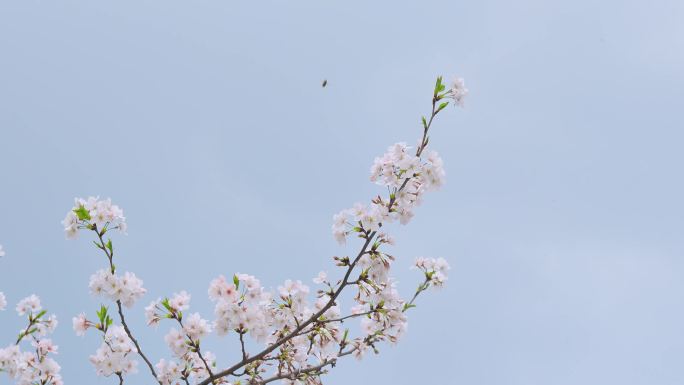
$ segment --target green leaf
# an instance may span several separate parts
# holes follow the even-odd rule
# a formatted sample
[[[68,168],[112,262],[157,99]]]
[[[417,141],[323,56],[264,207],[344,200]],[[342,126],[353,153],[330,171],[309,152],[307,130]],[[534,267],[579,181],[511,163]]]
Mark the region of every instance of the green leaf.
[[[442,78],[440,75],[437,79],[434,92],[434,97],[437,98],[438,94],[443,91],[445,90],[445,87],[442,83]]]
[[[108,308],[103,305],[102,304],[100,310],[96,313],[101,324],[106,324],[107,314],[107,312]]]
[[[237,290],[239,287],[239,278],[234,274],[233,278],[233,282]]]
[[[89,211],[82,205],[72,211],[74,211],[74,212],[77,216],[79,220],[90,220],[91,218]]]
[[[423,116],[420,118],[422,119],[422,123],[424,128],[427,129],[427,122],[425,117]]]
[[[161,304],[165,307],[167,311],[171,312],[172,310],[171,306],[170,305],[169,300],[168,298],[164,298],[161,302]]]
[[[111,251],[109,252],[113,252],[113,247],[111,239],[108,239],[108,241],[106,245],[106,247]]]
[[[443,104],[442,102],[436,112],[438,112],[442,110],[444,108],[450,103],[448,102],[443,102]]]
[[[48,310],[43,310],[37,314],[34,318],[34,320],[38,320],[39,319],[48,312],[46,311]]]

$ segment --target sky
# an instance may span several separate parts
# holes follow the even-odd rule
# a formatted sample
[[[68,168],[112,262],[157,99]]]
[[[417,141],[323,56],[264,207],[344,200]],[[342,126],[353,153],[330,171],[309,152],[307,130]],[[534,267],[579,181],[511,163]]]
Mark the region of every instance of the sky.
[[[273,289],[289,278],[310,281],[321,269],[339,275],[330,257],[353,252],[354,242],[340,248],[329,233],[333,214],[383,191],[368,180],[370,164],[392,143],[418,141],[421,115],[429,113],[432,86],[437,75],[464,77],[470,92],[464,109],[449,108],[435,121],[430,145],[444,157],[448,183],[427,197],[409,226],[391,225],[388,231],[396,237],[394,270],[401,292],[410,295],[421,276],[408,269],[415,256],[445,257],[452,266],[447,287],[424,295],[410,315],[408,333],[397,346],[382,346],[380,355],[342,361],[324,380],[327,385],[360,384],[574,385],[579,384],[664,385],[684,383],[684,294],[683,197],[684,3],[680,1],[371,1],[178,1],[127,0],[117,1],[0,1],[0,242],[8,254],[0,260],[0,287],[12,305],[33,292],[62,321],[53,339],[60,347],[59,359],[66,384],[114,384],[115,378],[98,378],[86,358],[99,347],[97,336],[75,337],[70,318],[83,311],[93,314],[101,301],[88,295],[88,276],[107,263],[87,238],[65,241],[60,223],[76,196],[110,197],[125,210],[129,234],[114,236],[119,271],[132,271],[144,280],[148,293],[128,314],[131,326],[152,361],[171,357],[162,339],[170,326],[146,328],[142,308],[158,297],[187,289],[193,296],[191,309],[211,318],[212,308],[206,294],[209,281],[220,274],[251,273]],[[237,338],[212,338],[205,346],[219,354],[219,366],[227,366],[237,359]],[[11,343],[23,322],[11,309],[0,313],[0,345]],[[128,385],[152,384],[141,362],[140,373],[127,378]]]

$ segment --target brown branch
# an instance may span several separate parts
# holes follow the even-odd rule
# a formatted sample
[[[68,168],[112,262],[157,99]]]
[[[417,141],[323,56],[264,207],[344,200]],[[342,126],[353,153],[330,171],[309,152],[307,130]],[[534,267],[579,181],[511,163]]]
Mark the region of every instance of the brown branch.
[[[337,362],[338,358],[351,354],[358,349],[355,347],[339,354],[337,358],[327,359],[323,362],[317,365],[301,369],[295,370],[291,372],[278,374],[255,383],[258,385],[263,385],[275,381],[282,379],[289,379],[293,380],[297,379],[300,375],[304,374],[308,374],[312,372],[318,372],[327,366],[334,366]]]
[[[203,363],[206,369],[210,376],[214,376],[207,362],[203,356],[201,352],[200,345],[200,341],[195,341],[189,334],[185,333],[186,337],[187,337],[198,356]],[[184,328],[182,321],[178,315],[174,310],[171,314],[175,320],[179,323],[182,331]]]
[[[243,360],[246,360],[247,358],[247,354],[245,349],[245,345],[243,335],[244,337],[244,332],[242,331],[239,332],[239,337],[241,345],[242,354]]]
[[[127,335],[135,345],[138,353],[145,362],[156,381],[161,385],[153,365],[142,351],[138,342],[134,337],[125,320],[122,307],[121,301],[117,299],[116,303],[121,323]],[[113,262],[113,252],[108,249],[103,239],[104,232],[100,232],[95,228],[94,230],[98,237],[100,242],[99,248],[101,248],[105,253],[109,261],[111,274],[115,274],[115,268]]]
[[[142,351],[138,342],[134,337],[132,333],[125,320],[122,308],[121,301],[117,300],[116,302],[121,323],[126,333],[131,340],[134,344],[138,353],[142,358],[149,368],[149,369],[157,382],[162,383],[158,380],[156,372],[152,364]]]

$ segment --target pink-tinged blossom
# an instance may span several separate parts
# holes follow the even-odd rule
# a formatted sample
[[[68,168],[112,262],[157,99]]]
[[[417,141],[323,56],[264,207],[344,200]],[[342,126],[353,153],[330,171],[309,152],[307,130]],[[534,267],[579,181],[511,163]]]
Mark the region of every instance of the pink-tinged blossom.
[[[104,339],[100,347],[96,350],[95,354],[90,356],[90,361],[95,368],[98,375],[109,376],[116,373],[128,374],[137,372],[137,361],[132,359],[132,355],[137,353],[137,349],[122,326],[114,325],[108,328],[105,334]]]
[[[169,301],[169,306],[177,312],[188,310],[187,309],[189,308],[191,296],[185,291],[181,291],[180,293],[174,293],[174,294]]]
[[[181,378],[181,373],[183,369],[179,364],[173,361],[166,361],[165,359],[161,359],[155,366],[157,371],[158,379],[163,385],[175,385]]]
[[[436,288],[442,287],[448,278],[447,273],[450,267],[447,261],[443,258],[428,258],[420,257],[415,260],[414,267],[422,270],[425,274],[427,282],[432,286]]]
[[[33,295],[22,300],[17,306],[17,311],[20,316],[28,314],[28,326],[21,331],[17,343],[0,350],[0,372],[4,372],[18,384],[25,385],[33,384],[56,385],[64,385],[60,374],[61,366],[50,356],[58,353],[58,347],[49,339],[44,337],[54,331],[57,325],[57,318],[53,315],[45,318],[45,313],[41,311],[40,301],[37,296]],[[32,347],[27,351],[21,351],[21,341],[31,341]]]
[[[5,310],[5,309],[7,305],[7,301],[4,293],[0,292],[0,311]]]
[[[164,338],[166,343],[169,348],[177,357],[181,357],[188,352],[188,348],[185,337],[178,329],[172,328],[166,335]]]
[[[319,284],[323,284],[323,283],[327,282],[327,273],[324,271],[320,271],[317,276],[313,280],[314,283]]]
[[[16,310],[19,316],[22,316],[26,314],[33,314],[38,312],[42,309],[39,297],[34,294],[21,300],[16,306]]]
[[[53,333],[56,328],[58,323],[57,317],[53,314],[49,316],[43,316],[40,322],[35,325],[36,333],[41,336],[44,336]]]
[[[47,355],[48,353],[57,354],[58,350],[58,346],[53,344],[53,342],[49,339],[42,339],[40,340],[32,341],[32,345],[37,351],[41,355]]]
[[[213,301],[224,300],[230,302],[234,302],[237,298],[237,289],[233,282],[228,282],[224,276],[219,276],[219,277],[211,281],[210,286],[208,290],[209,298]]]
[[[455,78],[450,88],[447,93],[447,97],[453,99],[455,104],[462,107],[464,106],[464,100],[467,95],[469,91],[465,86],[464,79],[462,78]]]
[[[91,294],[95,296],[103,296],[113,301],[119,301],[127,307],[132,307],[134,303],[146,293],[146,289],[143,286],[143,281],[138,278],[134,273],[127,272],[120,276],[111,273],[110,269],[102,269],[91,275],[89,286]]]
[[[75,332],[77,336],[84,336],[87,330],[92,324],[87,319],[85,313],[82,313],[77,316],[72,318],[72,325]]]
[[[194,313],[185,319],[185,323],[183,329],[187,336],[195,341],[199,340],[203,338],[211,332],[211,327],[207,320],[201,318],[200,313]]]
[[[75,205],[66,215],[62,223],[65,233],[67,239],[77,239],[79,229],[95,226],[100,231],[105,230],[118,229],[121,233],[126,233],[127,229],[126,219],[123,214],[123,210],[119,206],[112,204],[111,199],[99,199],[99,197],[90,197],[86,199],[75,198]]]
[[[162,312],[160,303],[162,299],[158,299],[150,303],[145,309],[145,316],[148,326],[157,326],[161,320],[164,315]]]

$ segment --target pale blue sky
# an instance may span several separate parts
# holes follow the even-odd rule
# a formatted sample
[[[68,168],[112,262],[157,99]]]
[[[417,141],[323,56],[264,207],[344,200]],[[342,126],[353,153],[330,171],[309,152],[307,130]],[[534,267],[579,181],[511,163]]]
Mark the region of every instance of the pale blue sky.
[[[62,321],[55,338],[66,384],[113,384],[114,379],[97,379],[86,357],[98,347],[97,337],[76,338],[70,318],[81,311],[93,312],[99,302],[87,295],[88,276],[106,262],[87,241],[65,242],[59,223],[75,196],[106,195],[124,208],[130,227],[129,236],[115,238],[121,270],[135,271],[150,291],[128,317],[153,361],[170,356],[162,338],[168,328],[145,329],[141,308],[153,299],[185,288],[193,294],[193,309],[212,315],[205,289],[214,276],[238,271],[257,274],[268,287],[290,278],[310,280],[321,268],[331,270],[330,256],[345,253],[330,236],[331,214],[382,191],[368,181],[368,166],[393,141],[417,141],[420,115],[428,112],[430,92],[436,74],[463,76],[471,93],[464,110],[450,110],[437,120],[431,144],[445,159],[448,182],[442,190],[429,196],[409,227],[393,226],[400,290],[409,295],[418,276],[407,268],[416,255],[447,257],[453,267],[448,288],[421,299],[402,343],[360,363],[348,359],[326,377],[327,385],[360,384],[574,385],[578,384],[663,385],[684,383],[683,195],[684,3],[680,1],[424,1],[420,2],[294,1],[21,1],[0,1],[0,241],[8,252],[0,263],[0,288],[12,303],[35,291]],[[12,311],[0,313],[0,341],[10,342],[21,322]],[[226,366],[236,357],[235,338],[208,343]],[[127,384],[151,384],[142,368]]]

